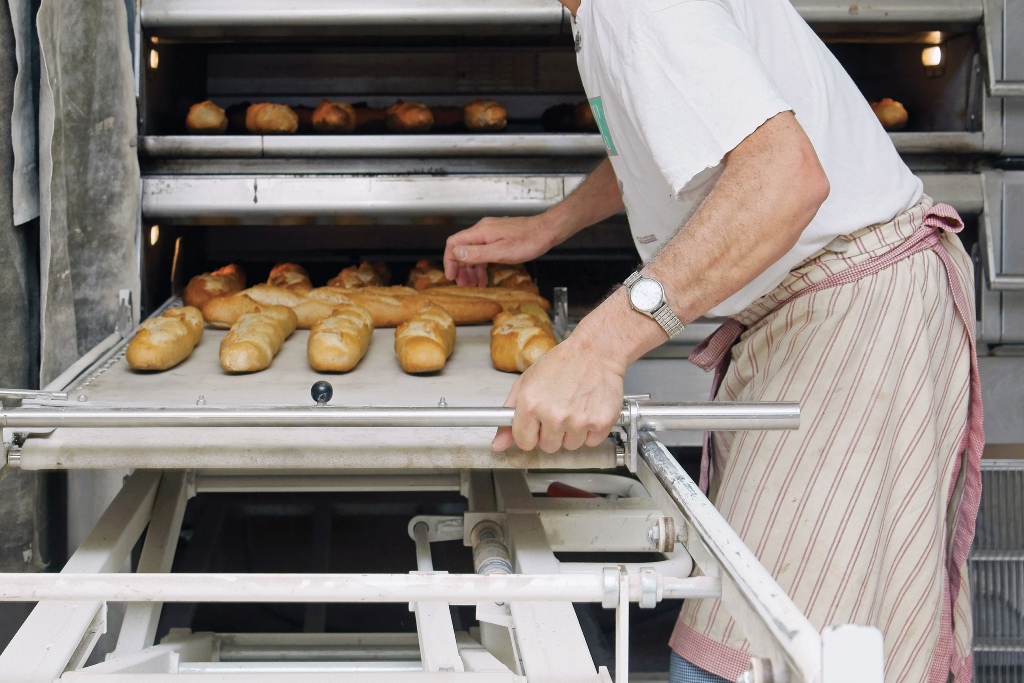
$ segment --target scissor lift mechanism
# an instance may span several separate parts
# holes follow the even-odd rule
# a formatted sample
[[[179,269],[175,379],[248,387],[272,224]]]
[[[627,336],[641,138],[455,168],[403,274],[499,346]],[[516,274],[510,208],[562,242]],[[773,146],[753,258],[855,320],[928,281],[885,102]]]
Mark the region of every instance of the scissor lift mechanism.
[[[816,631],[656,437],[657,429],[727,430],[797,428],[800,409],[794,404],[655,404],[627,396],[619,422],[618,444],[568,461],[573,468],[627,467],[636,476],[550,471],[553,462],[526,454],[490,471],[458,460],[453,467],[381,470],[289,468],[264,463],[247,468],[212,454],[175,469],[163,457],[152,470],[139,455],[69,461],[36,457],[34,467],[135,468],[91,532],[59,574],[0,574],[0,600],[39,602],[0,658],[0,682],[88,681],[92,683],[263,683],[546,682],[611,681],[606,668],[596,669],[571,603],[593,602],[616,611],[616,683],[628,681],[629,602],[648,608],[667,598],[718,598],[737,621],[755,654],[742,682],[882,683],[882,635],[873,628],[848,625]],[[418,571],[404,574],[170,574],[187,500],[200,491],[397,491],[460,490],[470,511],[458,517],[419,516],[409,521],[410,543],[415,543]],[[317,406],[234,406],[75,402],[62,392],[0,391],[6,467],[31,465],[21,458],[41,430],[99,432],[111,440],[141,431],[187,427],[202,440],[227,428],[359,429],[353,433],[416,427],[420,433],[510,425],[512,410],[500,408],[329,406],[320,386]],[[162,604],[172,602],[407,602],[416,616],[417,634],[218,634],[173,630],[157,645],[154,639]],[[433,571],[430,543],[458,539],[473,548],[476,574],[462,575]],[[115,650],[101,663],[85,666],[98,639],[106,630],[106,604],[128,602]],[[554,552],[663,553],[665,560],[640,564],[559,562]],[[534,497],[555,480],[611,497],[580,499]],[[481,629],[473,635],[454,630],[449,605],[474,605]],[[93,356],[94,364],[106,368],[117,362],[126,339]],[[136,573],[120,573],[143,532],[145,536]]]

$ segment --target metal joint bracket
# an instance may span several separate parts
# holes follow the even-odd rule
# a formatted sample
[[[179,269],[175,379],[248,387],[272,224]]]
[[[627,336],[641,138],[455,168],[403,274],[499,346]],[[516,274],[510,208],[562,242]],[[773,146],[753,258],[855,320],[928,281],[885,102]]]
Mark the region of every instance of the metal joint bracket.
[[[657,572],[654,568],[644,567],[639,570],[640,593],[639,606],[642,609],[647,609],[654,608],[660,599],[659,592],[659,576]]]
[[[602,584],[603,590],[602,607],[606,609],[613,609],[617,607],[619,599],[619,567],[604,567],[602,574]]]
[[[418,515],[411,519],[407,528],[410,538],[416,539],[415,529],[418,524],[426,524],[428,529],[428,543],[456,540],[464,540],[464,518],[460,516]]]
[[[622,427],[626,435],[625,452],[625,464],[630,472],[636,472],[639,444],[639,420],[640,416],[639,403],[651,400],[649,394],[624,396],[623,402],[624,410],[628,415],[628,419]]]

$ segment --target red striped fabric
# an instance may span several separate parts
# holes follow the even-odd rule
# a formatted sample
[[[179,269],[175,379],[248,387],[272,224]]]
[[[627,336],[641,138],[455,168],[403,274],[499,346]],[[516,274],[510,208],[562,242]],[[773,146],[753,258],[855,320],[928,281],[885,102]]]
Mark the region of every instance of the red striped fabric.
[[[720,328],[695,350],[690,361],[716,373],[714,396],[724,400],[801,400],[806,424],[798,433],[717,434],[702,463],[701,486],[817,627],[838,623],[871,623],[885,634],[888,682],[970,680],[970,600],[964,576],[980,497],[980,460],[983,441],[981,399],[974,338],[973,283],[970,260],[954,236],[963,226],[954,209],[927,199],[890,222],[848,236],[845,250],[820,253],[797,269],[779,287]],[[685,606],[671,643],[677,654],[720,676],[733,679],[747,666],[747,644],[731,619],[710,601],[694,601]]]

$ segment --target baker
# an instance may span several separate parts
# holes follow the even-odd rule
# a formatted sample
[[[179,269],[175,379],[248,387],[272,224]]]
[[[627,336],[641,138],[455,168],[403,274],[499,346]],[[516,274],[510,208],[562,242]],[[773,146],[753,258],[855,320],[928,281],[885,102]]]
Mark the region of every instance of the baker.
[[[573,334],[515,381],[506,405],[516,408],[513,426],[498,431],[492,447],[553,450],[597,444],[606,438],[621,409],[624,376],[629,365],[703,315],[728,317],[727,323],[696,349],[690,360],[715,373],[718,401],[799,401],[803,414],[799,431],[715,433],[705,453],[700,482],[718,509],[817,629],[842,622],[876,626],[884,633],[886,682],[967,681],[971,679],[971,616],[966,565],[980,495],[981,405],[973,344],[974,297],[972,264],[955,234],[963,225],[950,206],[935,205],[900,157],[851,78],[786,0],[560,0],[571,12],[580,74],[609,157],[570,195],[540,216],[486,219],[448,239],[444,259],[446,275],[462,285],[485,285],[487,262],[516,263],[535,258],[574,234],[625,209],[643,265],[578,325]],[[672,636],[670,681],[733,681],[749,665],[748,642],[716,600],[688,600]]]

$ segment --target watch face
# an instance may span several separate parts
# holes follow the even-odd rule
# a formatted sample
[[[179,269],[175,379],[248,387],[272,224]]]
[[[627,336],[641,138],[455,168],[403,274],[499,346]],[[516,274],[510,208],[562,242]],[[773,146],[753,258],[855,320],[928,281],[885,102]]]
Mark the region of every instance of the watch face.
[[[657,281],[646,278],[642,278],[634,284],[630,290],[630,301],[635,308],[646,313],[653,313],[662,303],[664,298],[662,286]]]

